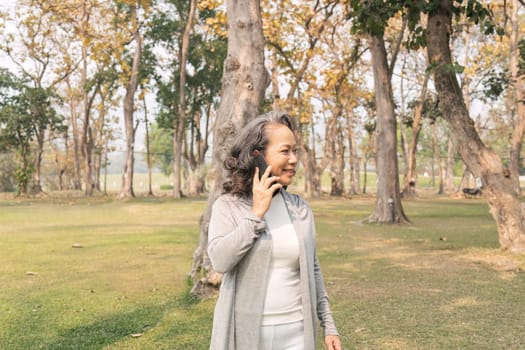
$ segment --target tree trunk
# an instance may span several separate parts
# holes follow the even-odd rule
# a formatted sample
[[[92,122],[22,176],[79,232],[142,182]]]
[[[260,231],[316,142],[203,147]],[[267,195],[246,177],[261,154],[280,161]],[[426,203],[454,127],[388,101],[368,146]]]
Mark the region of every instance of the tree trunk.
[[[206,296],[215,289],[220,281],[220,275],[213,271],[207,254],[208,228],[213,203],[222,191],[222,186],[228,176],[222,164],[229,153],[231,144],[243,126],[251,119],[259,114],[259,107],[263,99],[265,90],[270,82],[269,74],[264,65],[264,41],[262,30],[260,0],[227,0],[228,33],[228,51],[224,66],[222,86],[222,94],[216,122],[215,134],[213,140],[213,157],[212,164],[214,183],[208,198],[208,203],[200,223],[200,238],[199,243],[194,253],[191,275],[194,284],[191,293],[196,296]]]
[[[437,126],[435,122],[432,126],[432,134],[434,150],[434,160],[435,158],[438,164],[439,178],[439,182],[437,194],[441,195],[442,194],[444,193],[444,173],[443,160],[441,156],[438,137],[437,136],[437,130],[436,132]]]
[[[362,193],[365,194],[366,194],[367,182],[367,158],[365,155],[363,162],[363,167],[364,171],[363,178],[363,186]]]
[[[271,79],[273,103],[273,109],[275,110],[279,110],[281,101],[280,102],[279,81],[278,79],[279,75],[279,68],[278,63],[277,54],[274,49],[271,52],[271,61],[272,65],[271,72]]]
[[[336,105],[333,109],[329,120],[326,124],[324,155],[320,165],[321,172],[329,163],[330,170],[331,186],[330,194],[333,196],[341,196],[344,192],[344,168],[345,164],[344,159],[344,144],[342,132],[339,122],[343,109],[340,103],[336,101]]]
[[[193,20],[195,16],[196,6],[196,0],[191,0],[188,16],[182,38],[180,54],[180,66],[179,93],[178,118],[174,118],[174,142],[173,146],[174,156],[173,168],[174,170],[173,193],[173,197],[177,199],[182,197],[182,181],[181,177],[182,155],[183,141],[185,128],[186,114],[186,68],[190,37],[191,31],[193,27]]]
[[[340,129],[336,138],[336,150],[334,158],[332,162],[331,169],[331,179],[332,177],[331,186],[331,196],[341,196],[345,193],[344,180],[345,157],[344,159],[345,150],[344,141]]]
[[[93,185],[95,190],[97,191],[101,191],[101,185],[100,187],[101,177],[101,169],[102,159],[102,155],[98,150],[94,153],[93,170],[93,180],[94,178]]]
[[[347,139],[349,151],[349,163],[350,167],[349,172],[349,187],[348,194],[354,195],[359,193],[360,173],[359,159],[357,151],[357,144],[353,127],[352,119],[353,115],[349,113],[347,116]]]
[[[30,152],[29,146],[23,143],[18,151],[21,163],[21,167],[18,167],[16,171],[17,173],[16,177],[18,190],[18,196],[23,196],[27,195],[28,185],[29,180],[31,175],[30,173],[30,169],[28,157]]]
[[[426,73],[420,96],[414,111],[414,117],[412,127],[412,137],[408,149],[407,160],[408,168],[404,179],[403,190],[403,198],[412,198],[417,196],[416,189],[416,169],[417,171],[416,163],[417,147],[422,124],[422,115],[426,94],[429,77]]]
[[[103,149],[104,157],[104,164],[103,162],[104,170],[104,175],[103,188],[103,192],[106,196],[107,194],[107,174],[109,162],[108,160],[109,142],[109,138],[106,138],[105,142],[104,151]]]
[[[145,95],[143,98],[143,104],[145,120],[146,143],[146,156],[147,160],[148,176],[148,196],[152,196],[154,195],[152,189],[152,171],[151,156],[150,149],[149,126],[148,113]]]
[[[485,146],[476,131],[474,123],[470,118],[459,85],[452,67],[452,62],[449,41],[452,29],[451,22],[452,15],[449,0],[441,0],[436,10],[429,15],[426,34],[427,50],[430,64],[436,67],[433,71],[435,84],[439,97],[439,107],[444,117],[449,123],[453,140],[463,160],[473,175],[482,182],[484,195],[487,199],[491,214],[496,222],[501,246],[505,251],[525,253],[525,213],[512,187],[512,181],[504,176],[504,168],[500,158],[489,148]]]
[[[456,186],[454,184],[453,179],[454,175],[453,171],[455,162],[455,155],[456,153],[454,145],[452,141],[452,137],[450,136],[449,135],[448,145],[447,158],[447,162],[445,180],[445,190],[450,193],[455,192],[457,191]]]
[[[369,43],[372,59],[377,111],[377,124],[376,128],[377,136],[377,158],[376,165],[378,181],[376,204],[375,212],[369,217],[369,222],[386,223],[397,223],[409,221],[404,212],[402,207],[398,173],[396,119],[394,111],[394,107],[391,84],[391,77],[388,66],[385,45],[382,37],[369,35]]]
[[[137,90],[139,70],[142,52],[142,39],[138,22],[136,6],[131,6],[131,18],[134,23],[134,31],[135,51],[133,56],[132,67],[128,83],[126,87],[126,93],[124,99],[124,120],[126,140],[126,159],[123,169],[121,189],[119,195],[119,199],[134,197],[133,181],[134,175],[134,146],[135,142],[134,105],[135,94]]]
[[[306,198],[317,197],[321,195],[321,187],[320,172],[317,165],[315,147],[315,132],[313,124],[311,133],[312,137],[312,145],[309,145],[309,140],[307,140],[305,134],[302,129],[303,125],[296,131],[297,147],[301,150],[300,155],[300,160],[303,166],[305,173],[305,192],[304,194]]]
[[[42,157],[44,145],[45,129],[40,128],[37,131],[36,139],[37,138],[36,146],[34,163],[33,178],[32,194],[38,194],[42,192],[41,177],[41,173]]]
[[[187,188],[189,196],[198,196],[204,194],[206,189],[205,184],[206,170],[204,164],[198,164],[195,169],[190,168],[190,172],[187,181]]]
[[[77,107],[76,103],[77,101],[71,89],[69,77],[68,76],[67,82],[68,90],[71,95],[70,100],[70,104],[71,122],[73,137],[73,159],[74,163],[73,186],[74,190],[81,190],[80,152],[79,141],[81,139],[77,121]]]
[[[56,176],[56,184],[59,191],[64,191],[64,175],[67,163],[68,163],[68,149],[69,149],[67,137],[67,130],[64,134],[65,138],[64,147],[65,145],[65,155],[64,160],[61,165],[60,159],[60,155],[61,151],[53,142],[49,144],[54,153],[54,157]]]
[[[83,121],[81,137],[81,142],[82,152],[84,159],[84,178],[85,188],[84,192],[86,196],[90,196],[93,194],[92,181],[92,158],[93,142],[90,124],[90,110],[92,101],[89,97],[88,91],[84,88],[82,93],[83,105]],[[85,2],[83,5],[83,20],[81,24],[81,36],[83,39],[81,50],[82,59],[81,80],[81,86],[85,87],[87,83],[88,59],[87,37],[88,37],[87,21],[89,17],[86,11],[87,11]]]
[[[518,47],[519,35],[518,6],[519,8],[518,0],[512,0],[512,7],[511,20],[512,26],[510,42],[511,60],[510,65],[514,91],[515,103],[515,115],[517,122],[514,126],[510,152],[510,176],[512,180],[514,191],[519,195],[521,191],[519,179],[520,159],[523,138],[525,130],[525,72],[520,72],[519,66],[520,52]]]
[[[92,175],[92,158],[93,142],[91,134],[91,130],[88,123],[89,121],[89,111],[84,119],[86,124],[84,133],[85,137],[83,137],[82,146],[82,151],[84,159],[85,184],[85,190],[84,192],[86,196],[90,196],[93,194]]]

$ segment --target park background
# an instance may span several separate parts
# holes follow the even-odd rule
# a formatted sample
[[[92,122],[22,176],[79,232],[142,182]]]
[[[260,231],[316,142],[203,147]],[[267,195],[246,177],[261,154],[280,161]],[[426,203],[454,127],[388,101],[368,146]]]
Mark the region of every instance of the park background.
[[[346,349],[524,349],[524,259],[520,227],[517,238],[506,242],[500,218],[507,218],[505,203],[522,215],[521,146],[525,118],[522,101],[525,48],[523,39],[524,5],[522,1],[389,2],[333,1],[176,1],[12,0],[1,3],[0,143],[0,349],[208,349],[216,289],[207,282],[207,266],[199,264],[195,254],[202,245],[201,220],[220,186],[218,149],[229,141],[222,128],[234,118],[221,111],[221,100],[231,92],[231,69],[223,69],[227,45],[235,57],[234,32],[253,27],[263,33],[262,62],[255,59],[245,67],[243,93],[235,95],[238,109],[248,116],[273,109],[285,110],[299,120],[300,168],[291,191],[306,196],[314,211],[318,235],[318,251],[336,322]],[[454,58],[444,69],[461,87],[456,113],[446,114],[437,65],[427,63],[425,28],[439,6],[452,6],[453,19],[449,39]],[[262,17],[256,24],[226,31],[226,5],[236,3],[229,17],[242,19],[248,13]],[[261,62],[272,83],[269,88],[255,77]],[[476,161],[484,152],[494,154],[492,161],[478,168]],[[382,68],[391,81],[373,84]],[[200,281],[207,289],[206,297],[194,292]],[[376,60],[382,47],[385,51],[386,67]],[[242,105],[243,97],[261,95]],[[477,191],[475,197],[462,190],[466,188]],[[259,4],[261,12],[246,9]]]

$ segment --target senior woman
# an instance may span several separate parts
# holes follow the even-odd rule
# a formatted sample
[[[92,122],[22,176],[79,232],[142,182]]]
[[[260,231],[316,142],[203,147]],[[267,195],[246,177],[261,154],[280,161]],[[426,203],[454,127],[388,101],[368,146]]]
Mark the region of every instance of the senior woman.
[[[271,112],[256,118],[246,125],[232,146],[230,155],[224,164],[229,174],[229,180],[224,185],[224,192],[213,205],[209,231],[208,252],[213,268],[223,274],[219,297],[215,308],[210,350],[312,350],[316,348],[318,319],[323,330],[324,342],[328,350],[341,350],[341,343],[332,316],[316,251],[314,219],[311,209],[302,198],[286,191],[296,173],[297,157],[293,121],[288,115]]]

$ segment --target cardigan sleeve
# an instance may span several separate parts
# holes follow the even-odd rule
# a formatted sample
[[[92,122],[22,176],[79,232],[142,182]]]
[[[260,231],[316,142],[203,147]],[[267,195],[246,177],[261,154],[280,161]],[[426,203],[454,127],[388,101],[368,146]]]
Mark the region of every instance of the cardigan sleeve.
[[[334,322],[330,308],[328,295],[326,291],[318,258],[315,252],[314,263],[314,271],[315,281],[317,292],[317,314],[320,324],[323,329],[323,336],[332,335],[339,335]]]
[[[237,265],[244,256],[252,247],[255,241],[266,229],[266,225],[264,221],[250,212],[246,212],[242,211],[236,206],[230,204],[231,199],[223,196],[217,199],[212,208],[212,212],[208,232],[208,246],[207,251],[214,270],[220,273],[224,273],[228,272]]]

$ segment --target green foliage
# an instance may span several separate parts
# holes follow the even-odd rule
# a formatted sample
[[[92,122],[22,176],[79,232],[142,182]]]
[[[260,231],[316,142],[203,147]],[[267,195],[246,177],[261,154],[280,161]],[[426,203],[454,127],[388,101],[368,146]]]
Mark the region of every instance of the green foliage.
[[[394,17],[397,13],[403,9],[403,2],[401,1],[390,0],[386,1],[380,0],[372,0],[368,1],[356,0],[347,0],[348,16],[353,22],[352,30],[354,33],[369,34],[376,36],[382,36],[390,18]]]
[[[169,184],[161,184],[160,186],[160,190],[163,191],[173,190],[173,185]]]
[[[432,98],[427,95],[424,102],[422,111],[423,117],[429,119],[431,122],[431,124],[434,124],[438,118],[442,117],[442,114],[440,110],[439,111],[438,103],[437,99]]]
[[[507,70],[499,71],[491,70],[488,74],[486,79],[482,83],[484,88],[483,90],[483,94],[487,99],[492,100],[497,100],[510,84],[509,74]]]
[[[149,142],[150,146],[151,160],[153,165],[159,169],[167,176],[171,175],[173,171],[173,161],[174,157],[173,148],[173,130],[161,127],[157,124],[153,124],[149,134],[150,140]]]
[[[184,29],[189,2],[173,0],[166,2],[170,5],[171,11],[164,11],[153,16],[151,29],[146,36],[152,41],[152,49],[156,46],[173,53],[171,62],[166,66],[169,70],[156,71],[153,75],[158,93],[157,98],[160,108],[156,118],[158,125],[163,128],[172,129],[174,122],[178,117],[178,108],[180,92],[179,54],[181,36]],[[192,117],[197,113],[205,114],[208,105],[215,102],[219,93],[221,86],[223,67],[223,63],[226,56],[227,46],[226,39],[195,30],[190,39],[188,58],[188,67],[186,77],[186,114],[191,117],[186,119],[188,124],[194,121]],[[198,14],[198,23],[205,23],[206,19],[214,16],[215,12],[211,10],[205,10]],[[150,55],[150,63],[155,59]]]
[[[25,193],[29,183],[29,182],[34,171],[34,167],[33,164],[29,163],[30,164],[20,164],[15,171],[15,178],[17,182],[19,193],[21,192]]]
[[[440,0],[427,1],[423,0],[408,0],[400,1],[390,0],[386,1],[380,0],[346,0],[348,17],[352,19],[352,30],[354,33],[369,34],[382,37],[390,19],[398,15],[406,19],[409,30],[409,38],[405,44],[408,48],[417,49],[426,45],[424,29],[421,26],[420,19],[422,14],[431,14],[440,9]],[[451,2],[450,9],[457,18],[463,15],[470,21],[480,26],[485,35],[495,34],[503,35],[503,29],[494,23],[492,11],[480,1],[476,0],[457,0]]]
[[[14,192],[16,188],[16,181],[15,176],[16,164],[14,152],[0,152],[0,192]]]
[[[31,86],[8,72],[4,71],[0,75],[1,100],[0,105],[0,150],[12,150],[17,152],[18,158],[15,174],[19,191],[25,193],[33,170],[30,158],[32,141],[42,137],[45,130],[64,131],[63,118],[56,113],[52,101],[54,95],[50,90]],[[38,141],[42,143],[42,138]]]
[[[424,102],[423,101],[422,117],[430,120],[430,123],[433,124],[441,115],[437,103],[435,99],[427,95]],[[408,101],[408,106],[409,112],[402,116],[402,120],[403,124],[410,128],[413,126],[413,122],[414,110],[419,102],[419,100],[414,100],[409,102]]]

